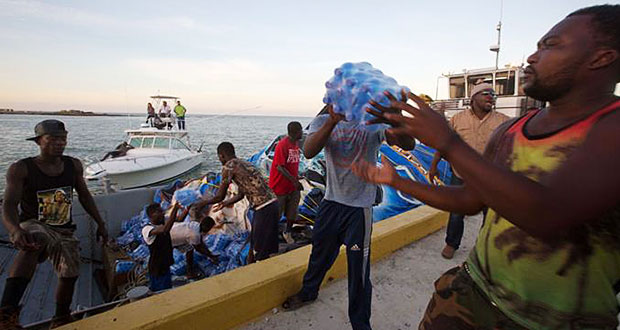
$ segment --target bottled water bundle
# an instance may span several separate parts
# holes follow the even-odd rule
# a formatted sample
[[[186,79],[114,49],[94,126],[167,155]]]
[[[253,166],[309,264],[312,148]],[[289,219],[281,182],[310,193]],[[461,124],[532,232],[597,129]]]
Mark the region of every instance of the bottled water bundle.
[[[401,90],[410,91],[407,87],[399,85],[395,79],[385,75],[379,70],[374,68],[370,63],[364,62],[358,63],[345,63],[334,71],[334,76],[325,83],[327,90],[323,102],[326,104],[333,104],[334,112],[345,115],[346,121],[355,122],[365,122],[374,118],[374,116],[366,112],[366,108],[372,108],[368,101],[373,100],[384,106],[389,106],[389,99],[384,95],[384,91],[388,91],[397,98],[401,99]],[[379,125],[373,125],[378,128]]]

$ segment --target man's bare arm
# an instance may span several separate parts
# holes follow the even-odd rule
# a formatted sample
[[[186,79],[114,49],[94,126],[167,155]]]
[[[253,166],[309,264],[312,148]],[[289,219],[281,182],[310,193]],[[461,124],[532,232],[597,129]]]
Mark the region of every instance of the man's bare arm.
[[[23,191],[24,182],[27,175],[27,168],[23,162],[16,162],[9,167],[6,176],[6,185],[3,202],[3,214],[2,221],[10,236],[10,240],[14,244],[16,248],[23,250],[30,250],[39,248],[31,234],[21,228],[19,222],[18,205],[22,195]]]
[[[324,148],[328,141],[330,135],[333,130],[336,126],[340,120],[344,119],[344,115],[334,113],[332,105],[328,105],[328,110],[329,116],[319,130],[309,135],[305,140],[303,149],[304,155],[308,160],[314,157]]]
[[[24,183],[27,173],[27,167],[21,162],[16,162],[9,166],[6,175],[6,185],[3,202],[3,214],[2,221],[9,234],[21,229],[19,222],[18,205],[22,195]]]
[[[544,238],[556,236],[570,228],[598,218],[606,212],[617,206],[620,201],[620,156],[616,148],[620,143],[620,111],[616,110],[602,119],[594,126],[583,144],[563,164],[547,177],[537,182],[502,166],[485,161],[463,142],[456,140],[446,149],[445,155],[472,189],[476,191],[483,201],[494,209],[505,218],[532,235]]]
[[[180,206],[178,203],[175,203],[171,211],[170,216],[165,222],[163,226],[161,225],[157,226],[153,229],[151,231],[148,235],[152,236],[170,232],[171,229],[176,221],[177,216],[177,212]]]

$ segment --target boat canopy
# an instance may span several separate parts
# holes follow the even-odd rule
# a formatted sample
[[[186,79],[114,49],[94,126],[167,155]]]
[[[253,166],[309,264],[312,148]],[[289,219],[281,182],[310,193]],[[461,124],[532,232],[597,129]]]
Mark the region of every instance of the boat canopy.
[[[153,95],[155,96],[150,96],[150,98],[159,100],[164,99],[171,99],[176,100],[181,98],[179,97],[174,96],[158,95]]]
[[[133,129],[125,130],[125,133],[129,136],[151,135],[162,136],[168,136],[180,138],[186,137],[189,134],[185,131],[169,130],[163,130],[155,128],[149,128]]]

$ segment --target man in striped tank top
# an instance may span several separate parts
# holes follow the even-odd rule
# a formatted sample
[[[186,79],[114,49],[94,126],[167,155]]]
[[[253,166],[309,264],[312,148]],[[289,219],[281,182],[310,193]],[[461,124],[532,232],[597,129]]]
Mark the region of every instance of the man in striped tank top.
[[[419,109],[392,98],[392,107],[412,113],[413,118],[388,113],[376,120],[392,123],[392,133],[406,133],[439,150],[461,175],[465,184],[459,187],[429,186],[402,178],[387,164],[380,168],[365,162],[356,163],[355,173],[371,182],[388,184],[437,208],[465,214],[475,214],[487,205],[489,209],[475,246],[465,264],[448,271],[435,282],[435,290],[419,327],[424,329],[617,329],[619,308],[617,298],[620,291],[620,121],[620,100],[613,92],[620,77],[620,5],[600,5],[577,10],[556,25],[539,40],[537,51],[528,58],[523,87],[528,96],[548,102],[549,106],[504,123],[493,134],[482,157],[449,128],[442,116],[431,110],[417,95],[409,94]]]

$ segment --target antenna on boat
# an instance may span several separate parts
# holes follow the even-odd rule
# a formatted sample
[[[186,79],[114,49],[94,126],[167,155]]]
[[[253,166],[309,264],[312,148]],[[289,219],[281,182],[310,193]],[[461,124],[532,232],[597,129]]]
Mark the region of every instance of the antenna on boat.
[[[128,129],[131,129],[131,118],[128,109],[128,100],[127,87],[125,83],[125,110],[127,115],[127,119]]]
[[[500,16],[498,24],[497,23],[496,29],[498,32],[498,37],[497,44],[493,45],[490,46],[490,51],[494,52],[496,53],[495,68],[497,71],[498,67],[499,56],[501,41],[501,30],[502,26],[503,10],[503,0],[501,0],[500,3]]]

